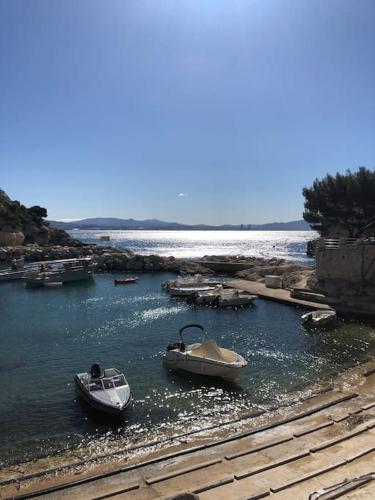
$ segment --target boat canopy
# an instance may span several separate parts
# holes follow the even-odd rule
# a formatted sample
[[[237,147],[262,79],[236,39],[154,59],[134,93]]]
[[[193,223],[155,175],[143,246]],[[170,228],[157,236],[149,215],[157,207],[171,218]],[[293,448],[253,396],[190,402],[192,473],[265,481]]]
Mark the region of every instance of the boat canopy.
[[[197,328],[203,331],[204,335],[205,338],[207,334],[207,333],[203,326],[202,326],[198,324],[189,324],[180,329],[180,336],[182,340],[182,332],[187,329],[190,328]]]
[[[227,349],[220,348],[216,343],[215,340],[207,340],[203,342],[190,350],[190,354],[198,357],[226,363],[232,363],[238,361],[238,355],[234,352]]]

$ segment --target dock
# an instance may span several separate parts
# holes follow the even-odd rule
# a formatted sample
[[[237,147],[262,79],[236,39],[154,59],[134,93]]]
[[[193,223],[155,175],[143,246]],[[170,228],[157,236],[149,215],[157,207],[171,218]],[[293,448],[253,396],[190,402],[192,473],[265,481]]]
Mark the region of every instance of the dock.
[[[117,454],[117,460],[110,465],[84,470],[82,461],[68,469],[62,470],[54,469],[27,474],[21,469],[13,468],[9,477],[0,477],[0,498],[32,498],[92,500],[119,498],[138,500],[164,499],[188,492],[196,494],[200,500],[234,500],[272,498],[276,500],[307,499],[311,493],[341,482],[340,491],[342,495],[354,490],[355,498],[375,498],[375,480],[371,474],[375,469],[375,369],[362,374],[364,382],[353,390],[329,390],[298,405],[291,411],[282,411],[273,419],[255,422],[256,418],[247,417],[249,422],[240,431],[239,422],[233,423],[235,429],[214,439],[202,439],[189,444],[178,438],[162,451],[153,450],[146,459],[133,461],[127,456],[126,451]],[[360,481],[354,479],[364,476]]]
[[[263,299],[303,308],[313,310],[321,310],[332,309],[329,305],[321,303],[298,299],[291,297],[291,293],[289,289],[267,288],[264,283],[240,279],[232,280],[224,282],[225,287],[238,289],[247,291]]]

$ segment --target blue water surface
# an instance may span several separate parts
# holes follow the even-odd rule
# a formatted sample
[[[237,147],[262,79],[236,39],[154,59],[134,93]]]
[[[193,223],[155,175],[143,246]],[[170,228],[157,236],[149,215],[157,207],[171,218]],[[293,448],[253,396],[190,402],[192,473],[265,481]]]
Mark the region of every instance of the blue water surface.
[[[259,299],[253,307],[237,310],[219,310],[193,306],[183,301],[171,298],[161,288],[160,283],[174,276],[166,273],[140,274],[138,285],[115,286],[112,281],[121,274],[97,274],[93,282],[71,284],[55,289],[27,289],[22,282],[1,283],[0,292],[0,373],[0,462],[4,464],[18,462],[76,448],[100,452],[161,436],[207,426],[214,420],[232,418],[257,407],[268,408],[287,403],[295,390],[306,390],[314,383],[322,383],[346,367],[365,360],[368,352],[374,352],[375,336],[372,326],[354,322],[339,322],[337,327],[322,333],[305,330],[300,323],[301,310]],[[162,365],[162,355],[168,342],[177,339],[179,328],[188,323],[201,323],[220,345],[237,351],[249,361],[236,384],[229,384],[213,379],[171,373]],[[98,362],[104,367],[116,367],[126,372],[134,397],[133,404],[122,419],[112,422],[93,413],[77,398],[73,382],[74,374],[88,369],[93,362]],[[199,332],[189,334],[192,340],[199,340]]]

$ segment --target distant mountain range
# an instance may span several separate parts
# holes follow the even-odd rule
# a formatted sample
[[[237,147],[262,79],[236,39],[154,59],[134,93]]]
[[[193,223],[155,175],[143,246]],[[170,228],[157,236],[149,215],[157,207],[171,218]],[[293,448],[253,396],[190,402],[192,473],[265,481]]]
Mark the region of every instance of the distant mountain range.
[[[183,224],[175,222],[165,222],[157,219],[137,220],[131,219],[109,218],[100,217],[98,218],[90,218],[68,222],[49,220],[50,225],[64,230],[81,229],[114,230],[139,229],[166,230],[273,230],[310,230],[310,226],[303,220],[286,222],[278,222],[263,224],[223,225],[215,226],[202,224],[192,225]]]

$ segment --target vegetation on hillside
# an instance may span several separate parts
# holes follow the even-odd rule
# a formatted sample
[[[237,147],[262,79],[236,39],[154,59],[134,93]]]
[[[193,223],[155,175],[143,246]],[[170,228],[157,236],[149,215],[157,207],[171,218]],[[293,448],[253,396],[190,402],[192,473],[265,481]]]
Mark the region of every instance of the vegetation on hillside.
[[[47,217],[47,211],[45,208],[38,206],[34,206],[27,208],[18,201],[9,199],[5,192],[0,189],[0,222],[9,226],[17,230],[22,230],[26,225],[31,224],[39,226],[44,224],[43,218]]]
[[[357,238],[375,231],[375,171],[364,167],[360,167],[355,173],[347,170],[345,174],[338,173],[334,176],[327,174],[322,180],[316,179],[310,188],[304,187],[303,192],[305,199],[305,210],[303,216],[306,222],[323,237],[330,237],[345,236]]]

